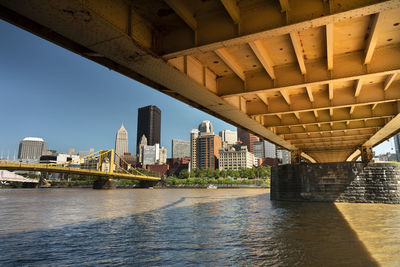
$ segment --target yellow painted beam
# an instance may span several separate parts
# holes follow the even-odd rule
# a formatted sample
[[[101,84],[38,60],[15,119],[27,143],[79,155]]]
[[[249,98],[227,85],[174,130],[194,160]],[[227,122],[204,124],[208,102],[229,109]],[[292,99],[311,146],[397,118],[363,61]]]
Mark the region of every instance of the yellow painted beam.
[[[244,71],[243,70],[239,64],[229,53],[225,48],[222,48],[215,51],[215,53],[224,61],[226,65],[228,65],[231,69],[240,79],[244,81],[245,79]]]
[[[273,62],[267,51],[262,45],[261,41],[257,40],[259,41],[250,42],[249,45],[258,59],[259,60],[266,71],[271,78],[272,79],[276,79],[276,78],[273,66],[274,66]]]
[[[338,126],[335,129],[331,127],[328,128],[330,129],[323,130],[321,126],[321,129],[311,129],[305,130],[302,127],[295,130],[292,130],[295,128],[290,126],[286,127],[289,129],[282,129],[284,128],[278,129],[276,130],[276,134],[279,135],[295,134],[316,133],[340,132],[343,132],[347,130],[363,130],[378,129],[384,126],[384,123],[382,123],[378,125],[366,126],[354,126],[348,125]],[[297,130],[299,129],[303,129],[301,131]]]
[[[240,11],[236,0],[221,0],[221,2],[228,13],[236,25],[240,23]]]
[[[333,68],[333,56],[334,38],[334,24],[332,23],[330,23],[326,25],[326,30],[327,56],[327,66],[328,70],[332,70]]]
[[[185,4],[186,4],[185,1],[179,0],[165,0],[165,1],[175,12],[193,31],[197,31],[198,26],[197,22],[193,15]]]
[[[279,0],[281,8],[281,12],[288,12],[290,9],[289,0]]]
[[[390,86],[396,77],[397,73],[391,73],[393,74],[389,74],[385,80],[384,83],[384,91],[386,91]]]
[[[306,74],[306,69],[305,65],[304,60],[303,48],[301,47],[300,38],[297,32],[290,32],[290,36],[294,50],[296,55],[300,70],[303,75]]]
[[[367,44],[365,50],[365,57],[364,64],[370,64],[378,39],[378,37],[380,30],[380,23],[381,25],[384,18],[384,14],[381,12],[374,15],[371,15],[371,28],[367,42]]]
[[[306,86],[307,95],[308,95],[310,102],[314,102],[313,94],[312,93],[311,86]]]
[[[274,123],[268,123],[264,126],[269,127],[282,127],[293,126],[312,125],[328,123],[332,122],[337,123],[342,123],[354,121],[366,120],[370,120],[386,118],[391,118],[395,116],[396,115],[386,115],[378,116],[380,115],[374,116],[354,116],[353,114],[353,118],[340,119],[326,120],[319,120],[314,122],[310,122],[290,123],[286,122]]]
[[[361,91],[362,85],[362,79],[358,79],[357,81],[356,79],[356,85],[355,92],[354,96],[357,97],[358,97]]]
[[[291,102],[290,97],[285,90],[281,90],[280,92],[282,96],[289,106],[290,104],[291,106]]]
[[[326,16],[320,16],[320,14],[312,14],[311,17],[305,15],[303,21],[296,23],[287,25],[286,21],[276,22],[277,26],[275,28],[263,30],[238,37],[233,38],[229,38],[227,33],[223,40],[213,41],[205,41],[203,45],[199,46],[187,47],[188,48],[173,51],[169,51],[162,56],[166,59],[169,59],[186,55],[191,55],[213,51],[214,51],[220,48],[240,45],[262,39],[270,38],[287,34],[298,31],[306,30],[312,28],[321,27],[331,23],[341,22],[349,18],[357,19],[356,18],[367,16],[379,12],[400,7],[400,3],[396,0],[390,0],[379,3],[360,7],[347,10]],[[290,10],[290,12],[295,12],[295,10]],[[346,4],[342,6],[345,8]]]

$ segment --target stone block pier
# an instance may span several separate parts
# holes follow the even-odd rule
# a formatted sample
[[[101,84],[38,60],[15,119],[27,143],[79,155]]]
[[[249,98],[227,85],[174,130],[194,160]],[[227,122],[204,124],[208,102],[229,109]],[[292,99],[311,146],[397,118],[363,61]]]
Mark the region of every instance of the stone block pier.
[[[400,163],[371,163],[349,162],[338,162],[336,163],[306,164],[292,164],[277,166],[272,168],[271,187],[271,200],[304,201],[333,202],[383,203],[400,204]]]

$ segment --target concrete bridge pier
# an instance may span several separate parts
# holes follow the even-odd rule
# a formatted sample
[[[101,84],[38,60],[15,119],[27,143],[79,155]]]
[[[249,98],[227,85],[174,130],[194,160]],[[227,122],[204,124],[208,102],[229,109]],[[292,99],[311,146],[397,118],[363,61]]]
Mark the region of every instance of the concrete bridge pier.
[[[381,203],[400,204],[400,163],[391,163],[387,162],[383,163],[345,162],[337,162],[333,163],[314,163],[290,164],[277,166],[272,168],[271,177],[271,200],[300,201],[335,202]]]
[[[292,150],[291,153],[291,163],[296,164],[300,164],[301,162],[301,155],[302,151],[299,149],[297,150]]]
[[[109,178],[99,177],[98,179],[94,181],[93,185],[93,189],[115,189],[116,187],[116,183],[113,178]]]
[[[361,146],[361,156],[362,162],[367,163],[372,162],[373,160],[373,156],[372,147],[370,146]]]

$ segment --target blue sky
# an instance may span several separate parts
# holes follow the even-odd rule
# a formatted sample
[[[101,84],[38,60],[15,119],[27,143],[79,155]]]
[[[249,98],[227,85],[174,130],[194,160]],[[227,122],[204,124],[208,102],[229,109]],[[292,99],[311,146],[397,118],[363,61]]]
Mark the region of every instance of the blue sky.
[[[92,147],[96,150],[114,148],[115,134],[123,122],[129,134],[129,151],[135,153],[137,121],[137,108],[149,105],[156,105],[162,110],[161,145],[166,147],[170,156],[171,150],[171,142],[173,138],[189,140],[189,131],[197,126],[203,120],[210,120],[213,124],[215,133],[225,129],[235,130],[236,128],[222,121],[122,75],[81,57],[12,25],[0,20],[0,34],[3,38],[0,43],[0,150],[4,157],[9,153],[12,158],[18,147],[18,141],[28,136],[45,138],[49,148],[65,153],[70,147],[79,150],[87,150]],[[386,141],[376,149],[378,154],[391,151],[394,143]]]

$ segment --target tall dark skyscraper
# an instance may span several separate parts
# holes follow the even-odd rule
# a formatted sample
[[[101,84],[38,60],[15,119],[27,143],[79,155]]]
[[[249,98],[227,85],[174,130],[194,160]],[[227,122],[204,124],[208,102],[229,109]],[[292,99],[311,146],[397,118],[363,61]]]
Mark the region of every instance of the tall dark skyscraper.
[[[145,135],[147,139],[149,145],[151,146],[155,144],[160,144],[161,128],[161,111],[158,107],[153,105],[149,105],[138,109],[138,114],[137,137],[137,144],[136,151],[139,151],[139,143],[142,136]]]

